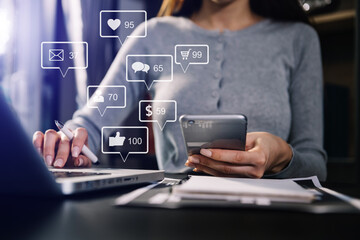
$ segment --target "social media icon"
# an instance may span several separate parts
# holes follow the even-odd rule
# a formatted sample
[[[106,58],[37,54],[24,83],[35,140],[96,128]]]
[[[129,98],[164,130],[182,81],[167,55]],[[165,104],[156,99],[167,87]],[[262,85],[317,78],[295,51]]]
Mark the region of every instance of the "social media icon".
[[[160,55],[149,55],[146,54],[142,55],[126,55],[126,80],[129,82],[143,82],[146,86],[149,91],[155,82],[168,82],[173,80],[173,59],[172,55],[168,55],[164,54]]]
[[[120,131],[116,132],[116,136],[114,137],[109,137],[109,145],[110,147],[117,146],[123,146],[124,144],[124,140],[125,142],[126,137],[120,135]]]
[[[107,23],[110,28],[114,31],[117,30],[121,23],[121,20],[119,19],[108,19]]]
[[[126,87],[122,85],[109,85],[105,86],[99,85],[91,85],[87,87],[87,106],[90,108],[97,108],[101,116],[103,116],[108,108],[117,108],[121,109],[126,107]]]
[[[100,13],[100,37],[105,38],[118,38],[118,39],[122,45],[127,38],[143,38],[147,36],[147,12],[143,10],[101,10]],[[144,23],[144,27],[142,31],[140,30],[136,31],[136,34],[133,33],[136,27],[143,23]]]
[[[149,117],[151,117],[153,115],[152,108],[152,107],[149,103],[145,108],[146,112],[146,116]],[[166,113],[166,110],[163,108],[162,107],[160,112],[164,114]]]
[[[187,50],[180,51],[182,58],[182,60],[188,60],[189,55],[191,50],[191,48],[190,48]]]
[[[147,73],[148,73],[149,69],[150,71],[150,66],[147,64],[140,62],[136,62],[131,65],[131,66],[134,71],[134,73],[139,72],[137,71],[141,71]]]
[[[174,57],[175,59],[175,63],[180,65],[184,73],[185,73],[190,65],[194,65],[207,64],[209,63],[209,46],[204,44],[180,44],[175,46],[175,53]]]
[[[139,121],[142,122],[152,122],[157,123],[161,130],[162,131],[167,123],[170,122],[176,122],[177,118],[177,102],[174,100],[143,100],[139,101]]]
[[[100,90],[96,90],[95,94],[94,92],[93,101],[95,103],[103,103],[105,100],[103,94],[102,96],[102,91]]]
[[[62,49],[49,49],[49,61],[64,61],[64,50]]]
[[[69,69],[86,69],[88,66],[88,46],[87,42],[64,42],[55,41],[51,42],[41,42],[41,69],[55,69],[59,70],[62,76],[65,77]]]
[[[101,133],[101,149],[103,154],[119,154],[121,158],[125,163],[129,155],[134,154],[147,154],[149,149],[149,132],[148,127],[144,126],[107,126],[102,128]]]

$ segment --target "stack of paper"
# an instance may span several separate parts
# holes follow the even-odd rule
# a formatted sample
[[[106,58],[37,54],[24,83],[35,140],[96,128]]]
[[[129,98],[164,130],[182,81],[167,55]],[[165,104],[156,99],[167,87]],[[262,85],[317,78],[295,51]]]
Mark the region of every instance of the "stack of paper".
[[[240,201],[246,203],[258,203],[259,201],[265,204],[270,204],[271,201],[290,202],[297,202],[308,203],[315,199],[317,194],[313,191],[306,190],[290,179],[258,179],[236,178],[226,178],[202,176],[192,176],[189,180],[181,185],[174,188],[173,193],[176,196],[182,199],[192,199],[217,200]]]

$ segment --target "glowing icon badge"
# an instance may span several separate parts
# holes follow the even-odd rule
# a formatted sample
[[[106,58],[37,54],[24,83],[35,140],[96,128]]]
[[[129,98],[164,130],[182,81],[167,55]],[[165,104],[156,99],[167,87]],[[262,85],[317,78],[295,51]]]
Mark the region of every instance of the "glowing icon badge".
[[[167,123],[170,122],[176,122],[177,118],[177,102],[174,100],[143,100],[139,101],[139,121],[142,122],[150,122],[157,123],[161,130],[162,131]]]
[[[175,53],[174,57],[175,59],[175,63],[180,65],[185,74],[187,70],[190,65],[194,65],[207,64],[209,63],[209,46],[205,44],[180,44],[175,46]]]
[[[142,55],[126,55],[126,80],[129,82],[143,82],[149,90],[155,82],[169,82],[173,80],[173,59],[172,55],[163,54],[159,55],[151,55],[146,54]]]
[[[147,15],[146,11],[142,10],[101,10],[100,13],[100,37],[105,38],[118,38],[118,39],[122,45],[127,38],[143,38],[147,36]],[[144,23],[144,27],[141,31],[140,29],[134,32],[135,28],[141,24]]]
[[[41,42],[41,69],[58,69],[63,77],[65,77],[69,69],[87,69],[88,65],[88,46],[87,42],[60,42],[56,41],[52,42]]]
[[[129,155],[134,154],[147,154],[149,150],[149,131],[148,127],[142,126],[107,126],[102,128],[101,133],[101,150],[103,154],[119,154],[121,158],[125,163]]]
[[[91,85],[87,87],[87,108],[97,108],[101,116],[103,116],[108,108],[117,108],[121,109],[126,107],[126,87],[122,85],[109,85],[105,86],[99,85]]]

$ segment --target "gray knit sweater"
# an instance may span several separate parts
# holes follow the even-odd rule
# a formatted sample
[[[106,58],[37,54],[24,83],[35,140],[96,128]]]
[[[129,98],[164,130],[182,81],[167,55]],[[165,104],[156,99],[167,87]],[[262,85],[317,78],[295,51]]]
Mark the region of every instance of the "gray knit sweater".
[[[265,131],[280,137],[289,143],[293,150],[293,158],[287,168],[272,176],[277,178],[299,177],[317,175],[321,181],[326,179],[326,154],[323,148],[322,70],[319,41],[316,33],[310,26],[300,23],[280,22],[265,20],[240,31],[209,31],[201,28],[188,19],[180,17],[163,17],[151,19],[147,24],[147,38],[128,38],[125,42],[101,84],[106,85],[125,85],[127,90],[126,109],[108,109],[102,117],[96,109],[85,107],[77,111],[67,125],[73,128],[80,126],[85,127],[89,133],[89,145],[95,152],[100,149],[102,126],[122,126],[122,123],[148,91],[154,100],[175,100],[177,104],[177,115],[188,114],[215,114],[244,113],[248,119],[248,131]],[[174,47],[178,44],[209,44],[209,63],[205,65],[190,65],[185,74],[178,63],[173,65],[173,82],[157,82],[148,90],[143,82],[126,82],[126,55],[131,54],[174,54]],[[190,169],[183,165],[188,158],[178,122],[168,123],[162,131],[157,124],[153,124],[156,151],[159,167],[169,172],[183,172]],[[169,79],[166,74],[152,75],[148,79]],[[133,32],[142,34],[146,25],[142,24]],[[133,125],[140,124],[136,120]]]

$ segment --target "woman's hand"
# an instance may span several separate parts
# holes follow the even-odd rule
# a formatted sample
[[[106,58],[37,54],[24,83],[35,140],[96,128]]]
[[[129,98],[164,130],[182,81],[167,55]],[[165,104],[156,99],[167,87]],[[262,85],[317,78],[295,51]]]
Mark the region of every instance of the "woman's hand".
[[[87,144],[88,134],[86,129],[82,128],[78,128],[73,132],[74,136],[71,142],[61,131],[57,132],[51,129],[46,131],[45,134],[39,131],[35,132],[33,136],[33,143],[35,147],[38,151],[44,158],[45,162],[48,166],[53,166],[59,168],[66,166],[70,167],[74,166],[79,167],[91,167],[92,164],[90,159],[85,156],[81,154],[82,147]]]
[[[279,172],[287,166],[292,157],[292,151],[289,145],[283,140],[281,138],[266,132],[253,132],[247,134],[246,147],[245,151],[217,149],[201,149],[200,154],[191,156],[185,164],[186,166],[195,168],[194,171],[207,173],[215,176],[238,177],[260,178],[265,174],[273,174]]]

